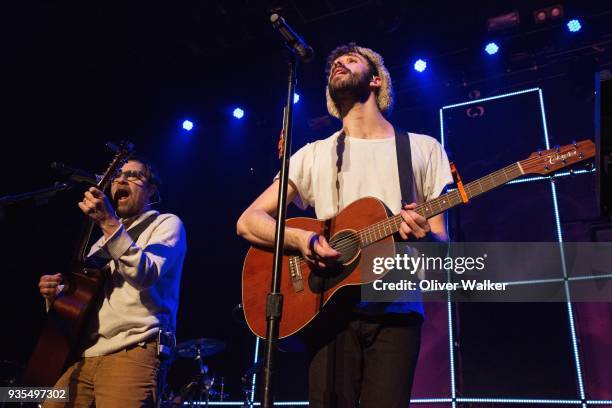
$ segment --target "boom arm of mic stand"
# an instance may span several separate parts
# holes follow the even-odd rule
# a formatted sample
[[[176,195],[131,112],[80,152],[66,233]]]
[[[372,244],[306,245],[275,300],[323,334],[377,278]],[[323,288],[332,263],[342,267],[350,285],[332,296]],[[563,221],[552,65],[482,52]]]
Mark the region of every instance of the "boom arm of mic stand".
[[[0,206],[7,206],[14,203],[32,198],[40,202],[41,201],[45,200],[54,195],[58,192],[67,190],[71,189],[75,184],[71,182],[57,182],[53,186],[18,194],[12,195],[7,195],[0,198]]]

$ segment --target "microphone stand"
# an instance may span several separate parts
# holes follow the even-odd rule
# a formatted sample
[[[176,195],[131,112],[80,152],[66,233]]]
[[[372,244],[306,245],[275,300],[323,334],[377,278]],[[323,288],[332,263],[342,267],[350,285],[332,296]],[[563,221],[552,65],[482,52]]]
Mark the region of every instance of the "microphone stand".
[[[99,180],[97,175],[90,175],[76,169],[71,168],[61,163],[53,162],[50,167],[64,173],[69,180],[56,183],[52,186],[18,194],[10,195],[0,196],[0,209],[6,206],[22,201],[34,198],[36,205],[45,204],[49,198],[62,191],[70,190],[79,183],[86,183],[95,186]]]
[[[262,386],[262,401],[261,406],[265,408],[271,408],[273,404],[277,346],[279,333],[279,327],[282,316],[283,295],[280,291],[281,285],[281,275],[282,269],[287,200],[288,174],[291,152],[293,112],[293,98],[296,82],[297,58],[295,53],[289,51],[288,66],[288,79],[287,98],[283,120],[283,141],[280,154],[281,158],[280,180],[277,211],[271,291],[267,296],[266,311],[267,325]]]
[[[70,182],[56,182],[53,186],[39,189],[23,193],[12,195],[7,195],[0,197],[0,206],[7,206],[13,204],[17,202],[22,201],[29,199],[34,199],[38,202],[43,202],[58,192],[68,190],[72,188],[76,183],[68,181]]]

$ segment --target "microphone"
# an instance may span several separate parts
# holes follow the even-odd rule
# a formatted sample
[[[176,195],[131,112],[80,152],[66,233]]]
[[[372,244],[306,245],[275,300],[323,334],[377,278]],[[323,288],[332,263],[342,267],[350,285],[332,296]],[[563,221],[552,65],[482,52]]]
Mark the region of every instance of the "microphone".
[[[301,58],[303,62],[309,62],[313,59],[314,53],[313,49],[309,46],[306,43],[285,21],[282,17],[275,13],[271,15],[270,20],[273,26],[283,38],[288,48],[289,48]]]
[[[77,182],[82,182],[94,185],[94,186],[98,184],[102,177],[93,173],[87,172],[87,171],[72,167],[63,163],[57,162],[51,162],[51,168],[66,176],[71,180]]]

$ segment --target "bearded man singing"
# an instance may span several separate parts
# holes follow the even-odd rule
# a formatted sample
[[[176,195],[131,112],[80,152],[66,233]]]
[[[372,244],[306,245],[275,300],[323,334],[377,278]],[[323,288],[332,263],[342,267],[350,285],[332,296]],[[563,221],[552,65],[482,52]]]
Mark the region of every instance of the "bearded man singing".
[[[289,173],[288,199],[303,209],[313,206],[318,219],[329,219],[355,200],[368,196],[381,199],[394,214],[401,212],[403,220],[399,233],[403,239],[447,241],[444,216],[440,214],[427,220],[414,211],[417,204],[436,198],[452,180],[448,159],[442,147],[434,138],[424,135],[397,131],[386,118],[392,110],[393,98],[391,78],[381,56],[372,50],[352,43],[335,48],[328,57],[326,98],[329,113],[342,121],[342,129],[325,139],[308,144],[292,155]],[[388,303],[360,302],[354,305],[351,312],[335,322],[336,326],[328,333],[320,333],[320,340],[312,346],[309,370],[309,401],[311,407],[329,407],[406,408],[409,404],[414,372],[419,351],[423,310],[421,301],[397,301]],[[237,224],[238,234],[257,245],[273,246],[275,231],[275,215],[279,185],[278,178],[244,211]],[[322,267],[338,258],[340,254],[330,246],[325,238],[311,231],[287,227],[285,234],[285,248],[297,250],[313,264]],[[398,166],[400,162],[404,164],[408,174],[400,176]],[[400,186],[406,175],[411,181],[406,189]],[[404,198],[405,206],[402,202],[402,190],[407,190],[411,195]]]

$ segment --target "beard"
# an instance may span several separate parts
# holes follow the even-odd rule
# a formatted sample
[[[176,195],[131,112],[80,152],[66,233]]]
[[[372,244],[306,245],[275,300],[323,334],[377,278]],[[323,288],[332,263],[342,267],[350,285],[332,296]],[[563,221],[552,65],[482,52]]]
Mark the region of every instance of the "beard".
[[[114,206],[116,213],[120,218],[125,219],[129,218],[137,214],[137,212],[132,204],[129,200],[128,201],[120,205],[119,203],[115,201],[113,206]]]
[[[328,83],[329,94],[332,100],[338,107],[344,107],[352,105],[357,102],[365,102],[369,97],[371,90],[369,85],[372,74],[371,72],[355,73],[348,70],[344,77],[334,81],[332,77]]]
[[[121,207],[117,205],[116,210],[117,215],[122,219],[126,219],[130,218],[139,214],[140,212],[132,206],[128,205],[126,205]]]

